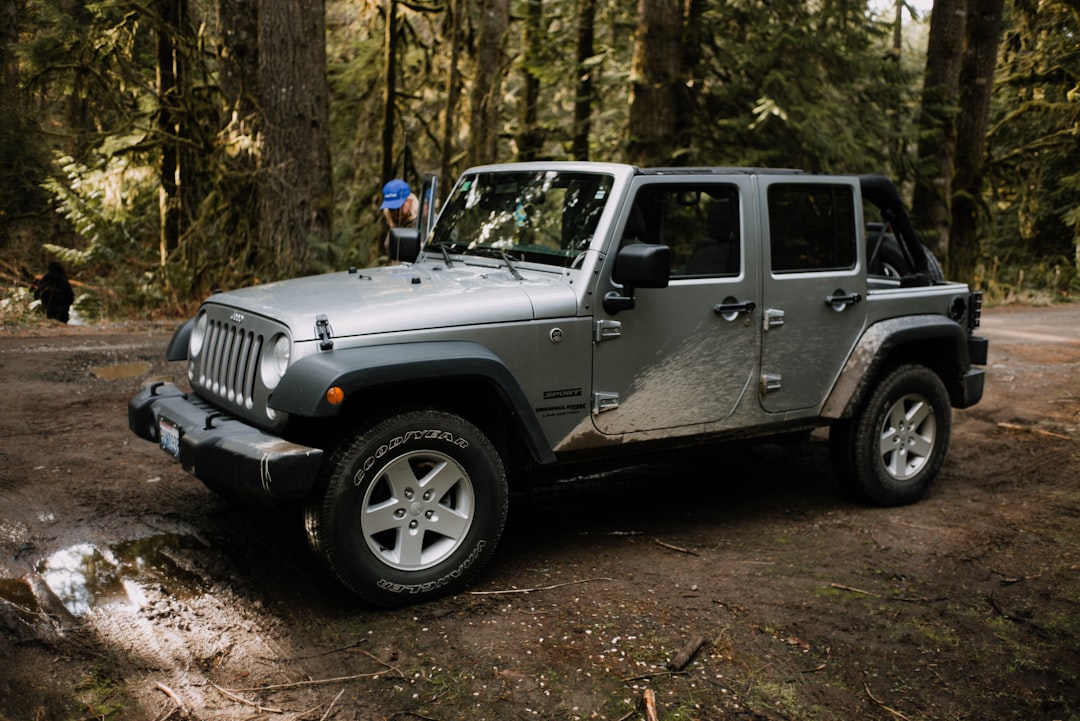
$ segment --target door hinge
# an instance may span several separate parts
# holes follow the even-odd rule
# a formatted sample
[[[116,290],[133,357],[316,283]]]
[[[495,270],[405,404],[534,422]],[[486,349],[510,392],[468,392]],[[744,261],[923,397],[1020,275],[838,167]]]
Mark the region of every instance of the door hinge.
[[[594,332],[594,341],[599,342],[617,338],[621,336],[621,322],[612,320],[602,319],[596,321]]]
[[[766,373],[761,375],[761,389],[763,394],[767,394],[772,392],[779,391],[782,387],[782,376],[779,374],[772,374]]]
[[[771,328],[782,326],[784,322],[785,311],[778,309],[767,309],[763,315],[763,330],[767,332]]]
[[[593,414],[598,414],[617,409],[619,406],[619,394],[607,392],[593,392]]]

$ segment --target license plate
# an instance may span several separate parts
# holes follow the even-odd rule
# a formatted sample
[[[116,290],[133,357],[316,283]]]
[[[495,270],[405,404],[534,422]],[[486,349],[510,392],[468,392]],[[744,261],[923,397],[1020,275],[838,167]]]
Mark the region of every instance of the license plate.
[[[179,458],[180,452],[180,429],[175,423],[163,417],[159,417],[159,444],[161,449],[175,458]]]

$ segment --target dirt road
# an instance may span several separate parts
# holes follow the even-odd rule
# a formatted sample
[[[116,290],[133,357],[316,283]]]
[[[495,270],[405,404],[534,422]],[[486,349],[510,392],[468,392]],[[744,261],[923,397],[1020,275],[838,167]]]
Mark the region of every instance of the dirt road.
[[[0,720],[42,719],[646,719],[645,697],[654,697],[660,719],[1010,719],[1067,721],[1080,713],[1080,305],[1047,309],[1007,308],[986,312],[983,333],[992,339],[987,395],[979,406],[957,414],[952,448],[943,476],[925,501],[902,509],[874,509],[851,504],[835,488],[823,434],[795,446],[732,448],[514,496],[506,538],[474,591],[425,605],[391,612],[364,607],[330,581],[309,555],[295,512],[244,509],[219,499],[127,430],[126,401],[146,378],[181,373],[161,360],[171,327],[0,328]],[[664,665],[685,648],[696,652],[681,673]]]

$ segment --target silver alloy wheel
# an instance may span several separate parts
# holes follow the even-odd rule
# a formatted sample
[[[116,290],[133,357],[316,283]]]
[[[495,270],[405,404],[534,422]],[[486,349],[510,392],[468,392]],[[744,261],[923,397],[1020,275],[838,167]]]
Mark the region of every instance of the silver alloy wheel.
[[[937,417],[929,400],[921,394],[908,394],[898,399],[886,414],[881,430],[879,448],[880,457],[885,471],[894,479],[902,481],[912,478],[921,470],[934,451],[937,432]]]
[[[362,505],[360,524],[364,538],[370,550],[389,567],[402,571],[418,571],[433,567],[454,553],[465,539],[472,525],[476,506],[475,492],[469,476],[451,457],[435,451],[416,451],[393,458],[378,474],[367,490]]]

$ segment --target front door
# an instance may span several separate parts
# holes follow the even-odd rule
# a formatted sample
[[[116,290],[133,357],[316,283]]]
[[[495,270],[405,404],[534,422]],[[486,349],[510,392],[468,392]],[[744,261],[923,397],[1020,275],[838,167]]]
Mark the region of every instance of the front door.
[[[757,393],[756,370],[761,331],[758,277],[747,257],[746,238],[756,235],[757,216],[746,212],[751,176],[722,182],[640,175],[631,191],[629,211],[624,216],[620,246],[632,243],[656,243],[671,247],[671,279],[667,289],[635,289],[636,307],[610,314],[597,307],[595,324],[593,421],[599,432],[610,435],[671,429],[673,435],[698,431],[691,426],[722,421],[732,414],[742,398]]]

